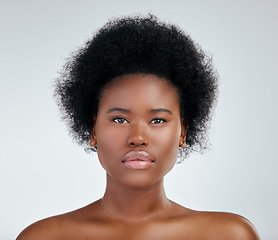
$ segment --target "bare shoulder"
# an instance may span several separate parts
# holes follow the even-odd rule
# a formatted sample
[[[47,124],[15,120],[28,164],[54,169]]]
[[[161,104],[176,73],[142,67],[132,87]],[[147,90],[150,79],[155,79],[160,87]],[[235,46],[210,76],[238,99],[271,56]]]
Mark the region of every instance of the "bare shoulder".
[[[260,240],[259,236],[255,228],[251,222],[245,218],[239,215],[231,213],[221,212],[197,212],[195,217],[197,221],[200,230],[204,230],[207,234],[207,236],[211,236],[211,239],[240,240]]]
[[[59,229],[61,225],[61,218],[58,216],[54,216],[56,217],[52,217],[38,221],[32,224],[23,230],[16,239],[17,240],[40,240],[61,239],[60,237],[59,239],[59,234],[60,230]]]
[[[260,240],[259,236],[255,228],[250,221],[243,217],[239,215],[231,213],[223,212],[218,212],[198,211],[187,208],[173,202],[173,208],[172,212],[174,217],[174,221],[176,230],[175,232],[179,233],[180,238],[185,236],[189,239],[216,240]]]
[[[80,234],[80,229],[84,228],[84,226],[87,226],[88,221],[95,222],[94,219],[97,219],[97,215],[95,209],[97,208],[94,206],[98,204],[94,203],[89,205],[71,212],[51,217],[41,220],[32,224],[22,231],[19,235],[16,240],[45,240],[76,239]],[[88,217],[90,214],[91,218]]]

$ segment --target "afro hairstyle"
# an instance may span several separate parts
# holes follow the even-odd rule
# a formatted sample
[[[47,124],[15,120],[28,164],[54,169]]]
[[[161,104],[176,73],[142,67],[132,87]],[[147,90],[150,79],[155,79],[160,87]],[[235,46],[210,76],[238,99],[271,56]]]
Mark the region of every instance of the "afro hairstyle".
[[[177,88],[179,95],[181,118],[185,118],[188,125],[186,141],[186,146],[179,154],[183,156],[180,160],[187,156],[193,151],[203,152],[207,146],[207,131],[211,121],[211,115],[218,94],[217,81],[217,75],[211,60],[192,39],[177,26],[160,21],[154,16],[150,14],[144,17],[137,16],[117,18],[110,21],[97,31],[91,39],[69,57],[54,84],[54,95],[62,113],[62,119],[65,120],[70,129],[70,133],[75,141],[86,148],[91,137],[92,123],[92,118],[97,117],[99,100],[105,86],[115,78],[128,74],[150,74],[164,78]]]

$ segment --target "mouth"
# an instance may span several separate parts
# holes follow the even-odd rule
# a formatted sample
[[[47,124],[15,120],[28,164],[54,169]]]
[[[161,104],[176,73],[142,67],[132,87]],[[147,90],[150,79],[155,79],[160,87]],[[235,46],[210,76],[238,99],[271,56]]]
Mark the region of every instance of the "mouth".
[[[125,155],[122,162],[125,166],[131,169],[146,169],[152,166],[154,162],[154,160],[152,156],[146,152],[144,151],[131,151]]]

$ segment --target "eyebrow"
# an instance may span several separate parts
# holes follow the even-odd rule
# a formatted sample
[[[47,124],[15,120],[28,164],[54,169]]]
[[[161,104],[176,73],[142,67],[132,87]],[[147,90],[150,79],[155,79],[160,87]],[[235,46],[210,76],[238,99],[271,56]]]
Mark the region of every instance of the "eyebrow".
[[[130,113],[131,111],[129,109],[119,108],[112,108],[108,110],[107,109],[106,113],[109,113],[117,111],[118,112]],[[173,115],[172,111],[169,110],[165,108],[157,108],[155,109],[151,109],[150,111],[151,113],[164,112],[168,113],[172,115]]]
[[[130,110],[122,108],[112,108],[108,110],[107,109],[106,113],[114,112],[115,111],[127,113],[130,113]]]
[[[173,113],[169,110],[165,108],[155,108],[157,109],[153,109],[149,112],[153,113],[160,112],[165,112],[170,114],[173,115]]]

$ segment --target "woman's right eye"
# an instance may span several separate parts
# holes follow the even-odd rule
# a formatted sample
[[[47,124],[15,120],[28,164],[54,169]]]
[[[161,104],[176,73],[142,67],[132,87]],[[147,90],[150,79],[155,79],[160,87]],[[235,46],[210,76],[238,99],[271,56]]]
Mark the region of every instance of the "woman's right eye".
[[[127,120],[124,118],[120,117],[116,117],[112,119],[113,121],[120,124],[127,123]]]

